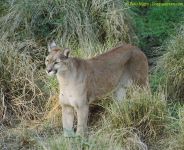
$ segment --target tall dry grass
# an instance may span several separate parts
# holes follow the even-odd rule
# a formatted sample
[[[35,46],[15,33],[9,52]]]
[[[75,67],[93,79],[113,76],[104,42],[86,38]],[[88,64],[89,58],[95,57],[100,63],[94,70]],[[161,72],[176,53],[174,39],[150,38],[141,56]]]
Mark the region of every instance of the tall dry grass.
[[[168,96],[173,100],[179,100],[183,101],[184,97],[184,74],[184,32],[184,25],[181,25],[179,29],[177,29],[177,31],[176,35],[171,37],[167,42],[164,47],[164,48],[166,51],[166,52],[162,57],[158,66],[158,68],[160,67],[163,72],[164,72],[166,80],[166,88]]]
[[[90,53],[95,47],[95,45],[102,44],[102,45],[107,42],[116,43],[120,41],[125,41],[132,42],[136,37],[132,28],[131,24],[132,20],[129,12],[130,12],[128,5],[121,0],[108,0],[110,1],[102,0],[89,0],[85,1],[81,0],[72,0],[64,1],[66,0],[48,1],[42,0],[38,1],[34,0],[10,0],[7,4],[8,13],[0,18],[0,32],[1,36],[5,37],[9,37],[12,39],[20,40],[25,39],[36,39],[42,43],[50,39],[57,39],[64,48],[68,46],[76,48],[76,46],[82,48],[86,53]]]
[[[104,112],[99,115],[99,119],[94,116],[93,122],[96,118],[96,123],[90,126],[89,133],[89,138],[88,140],[77,137],[73,139],[65,139],[62,134],[60,135],[54,133],[53,135],[47,136],[46,141],[43,137],[37,142],[45,149],[52,149],[56,150],[61,148],[66,149],[73,149],[71,148],[80,149],[84,148],[87,149],[102,149],[106,150],[115,149],[146,150],[151,148],[153,144],[157,143],[157,146],[161,147],[161,143],[159,146],[158,142],[160,138],[166,137],[171,134],[167,129],[172,120],[167,108],[166,100],[163,94],[159,93],[152,95],[149,92],[136,88],[131,89],[129,97],[122,102],[104,101],[102,107],[104,107]],[[91,125],[91,123],[88,124]]]
[[[44,53],[45,49],[38,47],[34,41],[16,42],[11,42],[11,43],[6,40],[1,39],[0,42],[0,76],[1,106],[1,112],[4,120],[8,120],[9,124],[11,121],[29,119],[29,120],[38,119],[44,112],[46,100],[46,96],[48,92],[48,87],[47,87],[45,75],[43,71],[43,62],[41,57],[44,57]]]

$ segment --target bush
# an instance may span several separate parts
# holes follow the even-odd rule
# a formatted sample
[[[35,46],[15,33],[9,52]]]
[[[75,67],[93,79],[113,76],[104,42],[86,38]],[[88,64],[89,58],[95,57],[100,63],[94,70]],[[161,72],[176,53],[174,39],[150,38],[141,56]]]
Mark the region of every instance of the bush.
[[[9,9],[8,13],[4,16],[0,18],[0,23],[1,25],[0,30],[3,35],[9,37],[19,39],[25,39],[36,38],[39,42],[44,42],[49,39],[60,39],[62,46],[67,46],[69,45],[74,47],[78,46],[86,49],[86,53],[94,47],[94,45],[101,43],[102,44],[107,41],[116,43],[123,40],[131,42],[135,35],[131,27],[131,19],[129,15],[129,11],[130,11],[124,2],[120,0],[114,0],[106,1],[100,0],[84,1],[80,0],[68,1],[59,0],[55,1],[35,0],[18,0],[12,1],[9,5]]]
[[[175,99],[181,99],[181,101],[184,97],[183,92],[184,94],[184,60],[183,62],[184,58],[184,27],[182,24],[180,28],[178,31],[177,35],[172,37],[170,40],[169,39],[165,45],[166,54],[164,54],[160,61],[159,67],[165,72],[166,78],[166,83],[167,93],[170,98],[174,100]]]
[[[136,8],[132,8],[136,14],[134,17],[135,21],[135,30],[137,35],[139,39],[139,45],[147,55],[147,56],[151,58],[156,57],[163,55],[163,49],[159,49],[160,45],[161,46],[165,39],[169,37],[170,35],[175,33],[175,28],[180,22],[184,15],[183,7],[181,6],[164,6],[162,7],[157,7],[139,8],[141,9]]]

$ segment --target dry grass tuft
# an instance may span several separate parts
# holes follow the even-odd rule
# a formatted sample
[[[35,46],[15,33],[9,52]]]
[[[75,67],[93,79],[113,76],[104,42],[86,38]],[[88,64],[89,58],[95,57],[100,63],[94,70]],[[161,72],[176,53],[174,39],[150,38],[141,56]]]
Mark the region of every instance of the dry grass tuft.
[[[131,128],[135,129],[135,134],[137,131],[137,133],[141,138],[141,139],[147,143],[150,143],[153,139],[155,140],[163,134],[169,120],[168,112],[164,95],[160,93],[156,93],[152,95],[148,92],[140,89],[138,88],[134,88],[130,90],[130,94],[128,98],[120,103],[112,103],[109,107],[105,108],[107,109],[107,118],[105,118],[104,123],[107,126],[109,126],[109,132],[114,129],[125,128]]]
[[[50,97],[50,98],[47,103],[46,106],[46,110],[47,110],[44,115],[44,119],[48,121],[47,122],[53,126],[58,127],[62,127],[62,116],[61,105],[59,103],[59,95],[57,95]]]

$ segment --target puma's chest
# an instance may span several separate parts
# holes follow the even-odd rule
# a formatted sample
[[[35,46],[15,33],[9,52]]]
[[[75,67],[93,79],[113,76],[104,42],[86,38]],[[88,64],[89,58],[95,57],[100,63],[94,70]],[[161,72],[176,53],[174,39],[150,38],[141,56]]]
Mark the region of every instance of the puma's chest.
[[[64,105],[69,105],[73,107],[77,107],[86,101],[86,92],[84,84],[80,83],[82,84],[74,85],[74,84],[66,86],[60,89],[60,98],[59,98],[61,103]]]

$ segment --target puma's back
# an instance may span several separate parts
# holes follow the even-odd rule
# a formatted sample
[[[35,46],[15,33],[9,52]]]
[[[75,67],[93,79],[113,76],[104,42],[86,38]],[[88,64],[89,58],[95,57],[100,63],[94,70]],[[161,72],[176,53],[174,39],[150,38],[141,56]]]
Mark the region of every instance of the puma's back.
[[[89,60],[86,62],[90,62],[91,66],[89,67],[91,72],[91,74],[89,78],[93,78],[94,85],[90,85],[88,88],[93,88],[97,96],[99,96],[111,91],[119,86],[127,87],[130,83],[132,84],[133,83],[138,85],[142,87],[144,86],[148,86],[148,64],[147,59],[143,52],[137,48],[128,44],[126,44],[115,48],[103,54],[93,58]],[[92,89],[90,90],[93,91]]]

